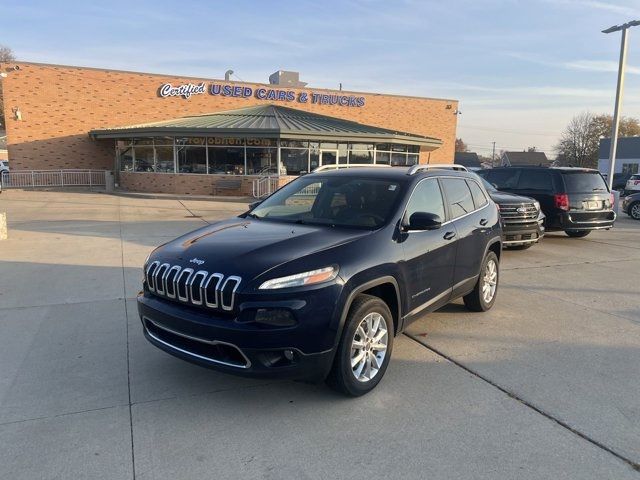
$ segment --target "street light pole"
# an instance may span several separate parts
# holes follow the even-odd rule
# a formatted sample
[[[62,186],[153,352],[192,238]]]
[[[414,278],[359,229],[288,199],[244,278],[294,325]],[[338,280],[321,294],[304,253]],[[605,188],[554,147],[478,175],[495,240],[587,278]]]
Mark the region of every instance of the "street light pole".
[[[620,54],[619,63],[616,94],[613,119],[612,124],[611,141],[609,159],[609,174],[607,180],[609,185],[609,189],[613,191],[613,179],[615,168],[615,164],[620,114],[624,85],[624,76],[626,63],[628,39],[628,28],[635,26],[640,25],[640,21],[636,20],[617,26],[613,26],[601,32],[604,33],[610,33],[618,31],[622,31]]]

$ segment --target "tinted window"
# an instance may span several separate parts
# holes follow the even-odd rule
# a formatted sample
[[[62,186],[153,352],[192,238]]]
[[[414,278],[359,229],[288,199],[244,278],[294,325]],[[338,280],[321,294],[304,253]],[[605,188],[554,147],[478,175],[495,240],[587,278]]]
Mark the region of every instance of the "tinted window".
[[[464,179],[449,179],[447,178],[442,180],[443,187],[445,192],[451,213],[453,219],[471,212],[474,210],[474,205],[471,193]]]
[[[416,187],[407,206],[406,220],[410,219],[412,214],[418,212],[423,212],[432,213],[440,216],[441,220],[445,221],[445,212],[443,200],[440,188],[436,179],[429,179],[420,182]]]
[[[566,189],[568,193],[584,193],[598,191],[607,191],[607,187],[604,180],[599,172],[593,172],[579,171],[573,172],[563,171],[562,174],[565,183]]]
[[[518,182],[518,189],[527,190],[553,190],[553,186],[551,174],[548,170],[522,170]]]
[[[467,181],[469,188],[471,192],[474,203],[476,208],[480,208],[488,203],[488,201],[484,193],[480,187],[476,182],[472,181]]]
[[[496,185],[498,189],[512,188],[516,188],[519,174],[519,170],[513,169],[506,169],[502,170],[496,170],[488,172],[488,178],[489,182]]]

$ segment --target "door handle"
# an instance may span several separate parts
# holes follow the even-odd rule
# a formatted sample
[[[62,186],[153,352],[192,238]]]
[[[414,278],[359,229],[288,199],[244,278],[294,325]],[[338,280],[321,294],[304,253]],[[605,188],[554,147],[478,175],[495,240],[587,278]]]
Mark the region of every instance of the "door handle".
[[[479,223],[480,223],[481,226],[486,226],[488,222],[488,220],[484,218],[482,219],[481,219]]]
[[[457,234],[453,231],[449,231],[451,232],[446,232],[443,237],[444,239],[449,240],[453,239],[456,235]]]

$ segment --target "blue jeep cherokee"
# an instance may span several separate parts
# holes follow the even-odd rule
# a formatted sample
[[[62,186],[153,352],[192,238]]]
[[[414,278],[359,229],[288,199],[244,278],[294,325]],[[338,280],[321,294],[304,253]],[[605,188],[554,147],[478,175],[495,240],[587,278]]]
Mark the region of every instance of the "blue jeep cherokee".
[[[498,210],[478,178],[466,172],[428,166],[405,168],[351,168],[347,170],[318,171],[294,180],[242,215],[195,230],[154,250],[144,265],[144,289],[138,297],[138,307],[146,338],[158,348],[185,360],[233,374],[326,380],[333,388],[356,397],[373,389],[383,376],[391,356],[394,336],[425,313],[435,310],[460,296],[471,311],[487,311],[495,302],[498,284],[502,236]]]

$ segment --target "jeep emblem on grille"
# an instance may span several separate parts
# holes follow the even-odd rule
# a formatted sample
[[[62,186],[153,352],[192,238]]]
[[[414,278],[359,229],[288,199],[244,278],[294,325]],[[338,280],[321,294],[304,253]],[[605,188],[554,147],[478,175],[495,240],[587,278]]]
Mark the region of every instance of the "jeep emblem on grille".
[[[527,211],[525,207],[520,207],[516,209],[517,213],[526,213],[526,211]]]
[[[198,259],[197,257],[192,259],[188,262],[193,263],[199,265],[201,265],[205,263],[205,261],[204,260]]]

